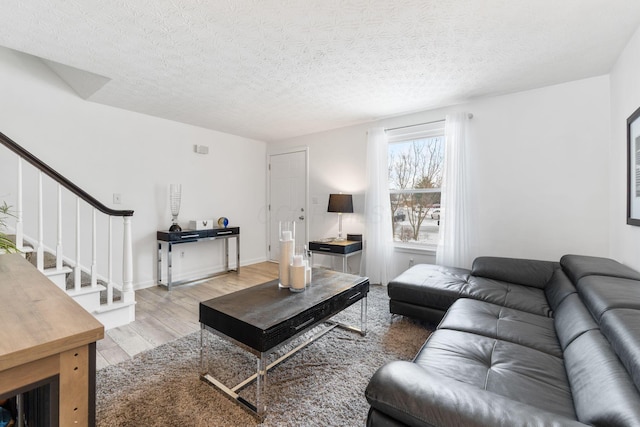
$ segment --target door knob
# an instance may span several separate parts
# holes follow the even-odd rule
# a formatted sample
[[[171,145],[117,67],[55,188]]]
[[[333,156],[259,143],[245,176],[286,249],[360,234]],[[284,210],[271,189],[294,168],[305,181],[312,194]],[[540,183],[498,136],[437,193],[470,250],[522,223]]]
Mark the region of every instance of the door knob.
[[[299,217],[300,220],[304,220],[306,218],[302,215],[300,216]]]

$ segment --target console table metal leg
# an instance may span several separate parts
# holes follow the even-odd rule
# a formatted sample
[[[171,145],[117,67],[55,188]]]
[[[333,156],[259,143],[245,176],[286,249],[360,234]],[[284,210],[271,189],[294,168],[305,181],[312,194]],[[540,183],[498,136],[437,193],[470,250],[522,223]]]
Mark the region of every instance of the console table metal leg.
[[[238,234],[236,237],[236,272],[239,273],[240,273],[240,237]]]
[[[160,284],[162,280],[162,269],[161,265],[162,255],[162,245],[159,241],[158,243],[157,260],[157,280],[158,284]]]
[[[168,244],[168,252],[167,256],[168,260],[168,273],[167,284],[167,288],[170,292],[171,288],[172,282],[172,245],[170,241]]]
[[[227,272],[229,271],[229,247],[228,238],[225,238],[224,241],[224,254],[225,252],[224,259],[224,271]]]

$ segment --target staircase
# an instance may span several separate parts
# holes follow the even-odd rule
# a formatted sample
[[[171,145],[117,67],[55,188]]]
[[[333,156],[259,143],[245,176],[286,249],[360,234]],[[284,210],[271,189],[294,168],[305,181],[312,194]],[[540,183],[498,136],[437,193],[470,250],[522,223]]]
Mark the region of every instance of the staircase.
[[[134,211],[110,209],[68,180],[0,132],[0,150],[3,146],[9,149],[0,151],[0,156],[15,156],[16,177],[14,191],[9,193],[7,203],[14,207],[15,222],[13,239],[17,247],[33,265],[102,323],[108,329],[127,324],[135,320],[135,293],[132,286],[132,270],[131,218]],[[122,237],[118,240],[113,237],[113,219],[122,218]],[[121,257],[114,257],[113,252],[117,250],[113,240],[121,241]],[[72,219],[75,224],[71,232],[64,230],[63,225]],[[114,268],[121,272],[122,282],[118,283],[113,277]],[[66,246],[71,246],[73,258],[65,255]],[[25,182],[35,181],[35,189],[26,187]],[[4,199],[6,182],[2,182],[0,192]],[[55,190],[52,194],[45,194],[45,188],[52,189],[52,183]],[[25,220],[25,212],[38,212]],[[54,229],[55,233],[44,233],[47,227]],[[45,177],[50,180],[45,187],[42,182]],[[106,261],[99,265],[97,260]]]

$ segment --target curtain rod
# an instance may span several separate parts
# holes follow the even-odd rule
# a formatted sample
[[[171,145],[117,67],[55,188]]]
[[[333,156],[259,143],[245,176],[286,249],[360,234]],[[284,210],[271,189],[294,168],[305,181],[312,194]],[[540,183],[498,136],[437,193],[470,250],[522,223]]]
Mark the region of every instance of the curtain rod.
[[[384,129],[385,132],[395,130],[407,128],[424,125],[432,124],[436,123],[443,122],[446,120],[444,119],[439,119],[441,120],[436,120],[428,122],[415,124],[411,125],[397,127]],[[468,113],[468,118],[470,119],[474,118],[472,113]]]

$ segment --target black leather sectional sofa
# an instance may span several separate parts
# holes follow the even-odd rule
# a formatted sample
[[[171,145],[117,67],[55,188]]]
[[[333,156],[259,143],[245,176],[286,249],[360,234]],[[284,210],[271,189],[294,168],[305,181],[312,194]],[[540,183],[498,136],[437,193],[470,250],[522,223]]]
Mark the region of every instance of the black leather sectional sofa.
[[[559,262],[486,257],[476,259],[471,270],[422,265],[412,267],[388,285],[391,313],[440,322],[412,362],[396,361],[381,367],[372,378],[366,390],[366,397],[371,406],[367,422],[368,426],[640,426],[640,273],[610,259],[565,254]]]

